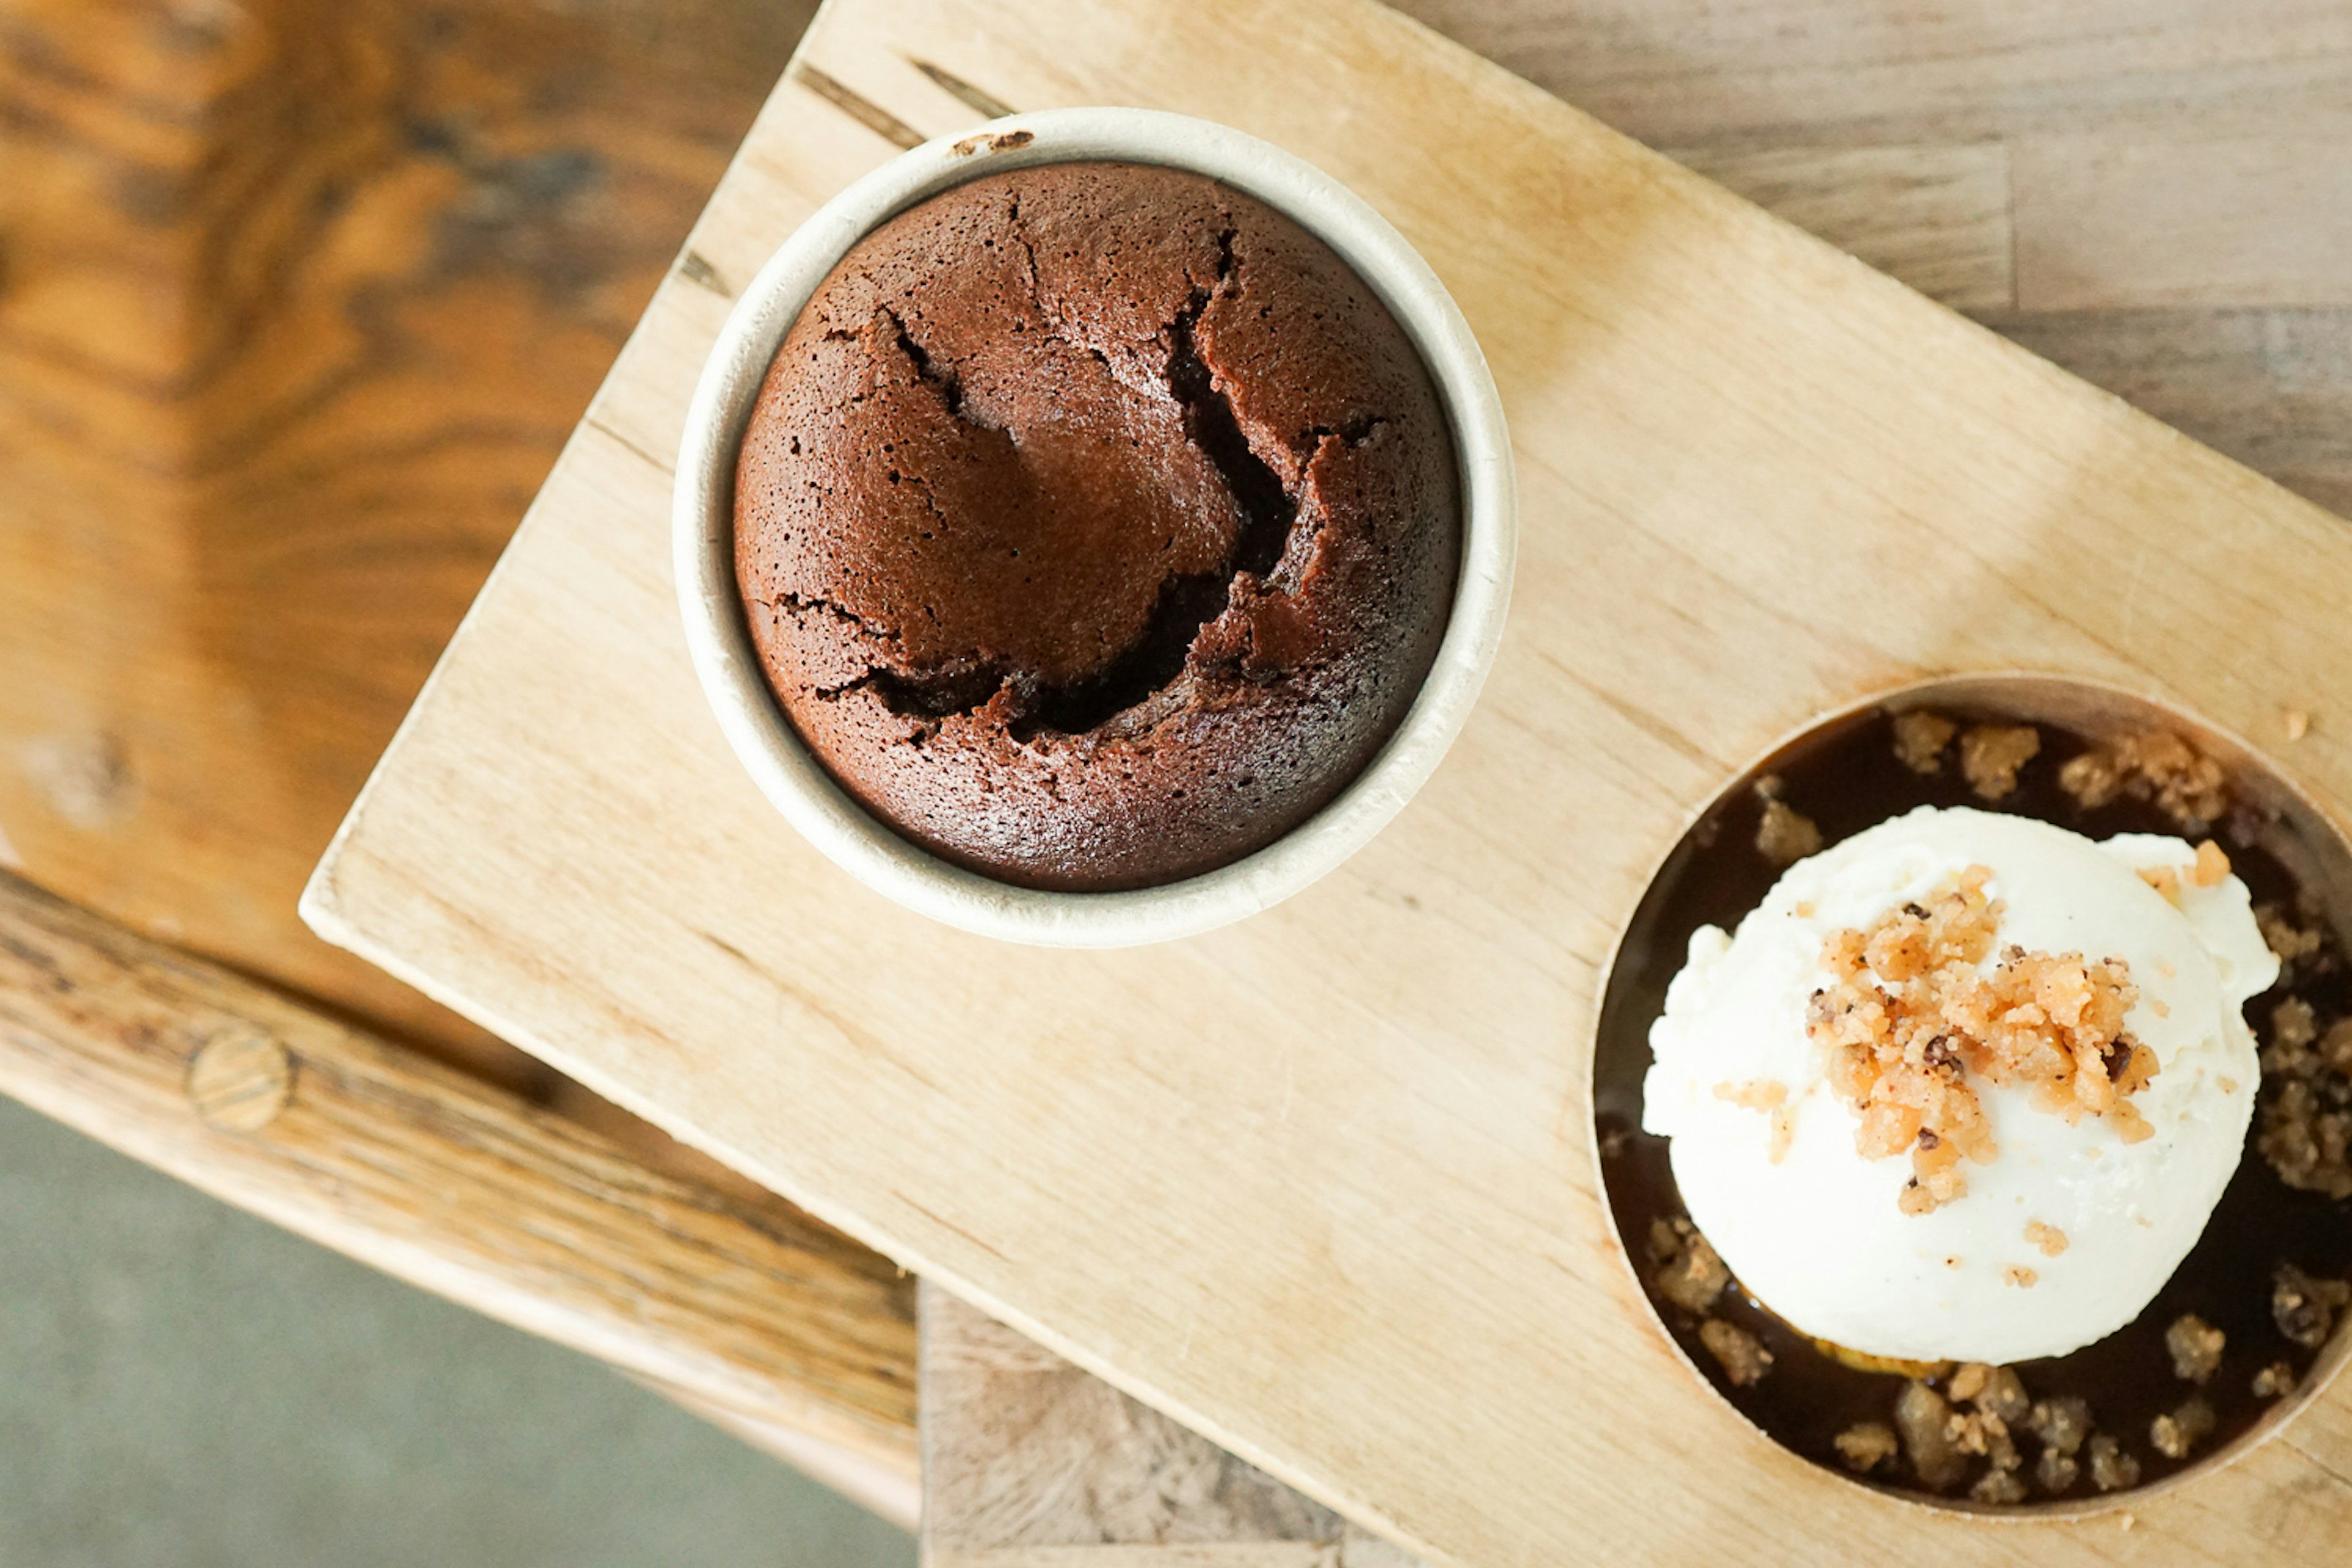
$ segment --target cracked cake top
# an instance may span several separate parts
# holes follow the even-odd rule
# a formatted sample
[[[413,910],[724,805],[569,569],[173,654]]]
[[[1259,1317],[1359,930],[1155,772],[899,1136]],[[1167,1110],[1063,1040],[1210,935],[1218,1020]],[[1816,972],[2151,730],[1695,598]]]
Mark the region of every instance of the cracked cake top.
[[[1089,162],[984,175],[896,216],[864,239],[818,288],[777,353],[747,429],[737,468],[736,562],[748,616],[771,684],[802,740],[851,795],[908,837],[962,865],[1024,886],[1087,891],[1155,885],[1209,870],[1265,846],[1328,801],[1369,761],[1411,706],[1442,638],[1458,563],[1462,508],[1452,440],[1425,366],[1383,304],[1325,244],[1258,200],[1188,171]]]

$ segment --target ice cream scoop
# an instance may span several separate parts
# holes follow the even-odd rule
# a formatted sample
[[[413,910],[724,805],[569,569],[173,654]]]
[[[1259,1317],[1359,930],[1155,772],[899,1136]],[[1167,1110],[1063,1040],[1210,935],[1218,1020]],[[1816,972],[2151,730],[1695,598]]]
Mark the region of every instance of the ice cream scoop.
[[[2242,1005],[2278,976],[2243,884],[2180,839],[2134,834],[2099,843],[2042,821],[1965,809],[1919,808],[1793,865],[1736,932],[1702,927],[1650,1033],[1654,1062],[1645,1080],[1643,1127],[1670,1140],[1673,1172],[1690,1215],[1746,1290],[1803,1333],[1875,1358],[2002,1363],[2068,1352],[2121,1328],[2146,1308],[2195,1243],[2239,1162],[2260,1071]],[[1995,1152],[1966,1166],[1966,1193],[1923,1213],[1904,1202],[1914,1161],[1859,1149],[1860,1115],[1832,1082],[1830,1051],[1808,1033],[1808,1005],[1832,980],[1823,952],[1832,935],[1946,897],[1977,867],[2000,920],[1985,971],[2017,951],[2122,960],[2137,992],[2124,1028],[2155,1056],[2156,1070],[2128,1099],[2134,1116],[2062,1114],[2033,1084],[1970,1078]]]

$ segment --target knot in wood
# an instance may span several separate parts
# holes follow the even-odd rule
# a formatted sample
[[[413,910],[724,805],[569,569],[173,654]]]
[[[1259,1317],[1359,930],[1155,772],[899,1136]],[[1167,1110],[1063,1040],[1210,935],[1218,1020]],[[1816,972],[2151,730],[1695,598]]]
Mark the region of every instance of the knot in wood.
[[[242,1133],[255,1132],[271,1123],[291,1099],[294,1071],[292,1058],[280,1042],[256,1028],[236,1028],[214,1036],[190,1059],[185,1082],[186,1093],[200,1120],[215,1131]]]

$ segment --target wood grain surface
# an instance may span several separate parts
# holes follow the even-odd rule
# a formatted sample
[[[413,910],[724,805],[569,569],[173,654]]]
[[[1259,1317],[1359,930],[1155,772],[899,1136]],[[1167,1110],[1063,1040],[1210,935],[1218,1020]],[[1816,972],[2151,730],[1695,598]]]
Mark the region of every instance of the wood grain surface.
[[[923,1458],[922,1557],[929,1568],[1417,1568],[1417,1561],[931,1285],[919,1293],[919,1387]]]
[[[548,467],[797,38],[810,7],[736,0],[603,0],[553,8],[525,0],[0,0],[0,861],[93,909],[293,989],[586,1126],[665,1178],[763,1205],[761,1191],[309,932],[294,910],[301,882]],[[909,1472],[861,1481],[872,1461],[761,1414],[725,1413],[675,1385],[665,1389],[758,1442],[911,1517]],[[45,1106],[143,1158],[157,1146],[105,1100],[118,1079],[94,1070],[52,1085]],[[311,1235],[368,1255],[368,1227],[348,1218]],[[390,1145],[435,1132],[390,1123],[371,1131]],[[625,1367],[660,1363],[654,1346],[616,1352]],[[386,1098],[372,1107],[389,1116],[432,1101]]]
[[[776,1198],[752,1201],[652,1171],[631,1151],[404,1049],[57,900],[0,872],[0,1089],[205,1190],[425,1288],[601,1358],[799,1458],[888,1515],[912,1524],[915,1465],[913,1281]]]
[[[355,1011],[510,1088],[557,1100],[564,1088],[530,1059],[311,936],[295,913],[299,887],[537,487],[796,39],[811,6],[729,0],[0,0],[0,858],[85,906]]]
[[[1290,5],[838,0],[822,16],[310,893],[323,928],[1340,1512],[1440,1561],[1492,1563],[1597,1558],[2287,1563],[2343,1550],[2352,1499],[2342,1397],[2230,1468],[2114,1519],[1989,1529],[1857,1492],[1762,1441],[1691,1380],[1653,1328],[1594,1201],[1584,1089],[1595,979],[1651,866],[1715,784],[1812,713],[1936,671],[2024,666],[2085,675],[2179,700],[2223,727],[2279,747],[2284,706],[2315,717],[2279,765],[2332,807],[2352,800],[2352,666],[2339,658],[2352,542],[2337,521],[1393,16],[1351,0]],[[1349,181],[1420,245],[1486,342],[1516,430],[1528,517],[1513,625],[1481,708],[1431,786],[1370,850],[1282,909],[1209,938],[1108,956],[1015,951],[932,928],[850,885],[783,828],[727,756],[685,667],[667,574],[667,461],[688,387],[732,289],[811,207],[904,139],[968,126],[977,96],[1020,107],[1108,100],[1192,110],[1272,137]]]

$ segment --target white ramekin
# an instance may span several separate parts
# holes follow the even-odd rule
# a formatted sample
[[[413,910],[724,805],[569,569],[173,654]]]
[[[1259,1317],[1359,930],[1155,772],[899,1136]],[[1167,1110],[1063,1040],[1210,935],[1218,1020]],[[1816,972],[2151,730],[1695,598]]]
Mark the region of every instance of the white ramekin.
[[[706,363],[688,411],[677,473],[673,518],[676,572],[687,638],[698,678],[730,744],[771,802],[815,847],[858,880],[902,905],[968,931],[1021,942],[1070,948],[1118,948],[1196,934],[1257,912],[1306,888],[1370,841],[1430,776],[1470,712],[1501,637],[1516,552],[1515,472],[1504,416],[1486,362],[1459,310],[1417,251],[1362,199],[1300,159],[1231,128],[1172,113],[1091,107],[1016,115],[910,150],[848,187],[812,216],[761,270],[735,305]],[[847,251],[887,217],[981,174],[1039,163],[1118,160],[1194,170],[1252,195],[1292,217],[1329,245],[1382,299],[1427,363],[1452,428],[1464,490],[1464,550],[1448,628],[1419,696],[1387,744],[1332,802],[1273,844],[1229,866],[1158,888],[1100,893],[1045,892],[1008,884],[952,864],[903,838],[850,798],[808,752],[772,694],[751,641],[736,579],[732,521],[737,449],[775,351],[815,289]]]

